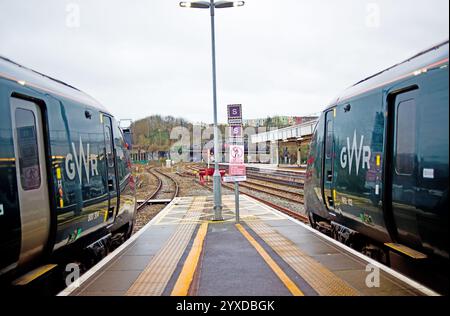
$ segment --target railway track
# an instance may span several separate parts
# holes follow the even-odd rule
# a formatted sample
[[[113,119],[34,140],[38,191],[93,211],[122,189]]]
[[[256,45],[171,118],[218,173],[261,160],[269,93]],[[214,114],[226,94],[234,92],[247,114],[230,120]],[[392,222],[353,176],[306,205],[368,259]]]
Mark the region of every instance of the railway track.
[[[271,186],[257,183],[255,182],[249,181],[240,183],[240,193],[248,196],[256,200],[282,212],[292,217],[305,223],[309,223],[308,217],[298,212],[276,204],[268,200],[249,192],[246,192],[241,189],[246,189],[250,191],[255,191],[294,203],[303,204],[303,195],[299,191],[298,193],[279,188],[275,188]],[[185,173],[187,175],[195,176],[201,168],[188,166],[186,168],[192,171]],[[290,181],[283,182],[281,179],[275,179],[277,184],[289,185]],[[222,183],[222,186],[233,191],[234,187],[230,185]],[[212,190],[211,186],[207,184],[203,185],[210,190]],[[259,181],[264,181],[269,177],[259,177],[265,179]],[[266,181],[270,183],[274,181]]]
[[[303,177],[294,177],[290,177],[290,179],[284,179],[280,176],[273,176],[268,174],[267,176],[256,173],[256,172],[249,171],[248,170],[247,175],[248,178],[263,181],[269,182],[271,183],[283,185],[291,187],[303,189],[304,187],[304,181]]]
[[[138,212],[144,208],[144,207],[148,205],[149,201],[156,199],[169,199],[171,200],[178,196],[179,192],[179,185],[177,181],[172,177],[156,168],[152,168],[147,171],[154,176],[158,180],[157,188],[141,203],[137,207]]]
[[[240,183],[240,186],[245,188],[263,193],[285,200],[295,203],[303,203],[303,192],[297,189],[303,189],[303,183],[295,183],[291,180],[296,176],[291,173],[288,179],[283,179],[279,178],[271,178],[267,176],[256,176],[253,174],[248,174],[247,177],[252,180]],[[270,183],[278,185],[282,185],[287,187],[296,189],[297,191],[276,187],[277,186],[266,184]],[[195,172],[189,174],[194,175],[196,171],[197,173],[201,168],[192,167],[188,166],[187,168]]]

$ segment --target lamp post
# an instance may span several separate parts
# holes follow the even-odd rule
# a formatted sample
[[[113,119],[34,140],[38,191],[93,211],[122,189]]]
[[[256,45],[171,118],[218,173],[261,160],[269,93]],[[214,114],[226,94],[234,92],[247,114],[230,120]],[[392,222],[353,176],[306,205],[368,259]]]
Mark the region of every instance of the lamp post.
[[[220,1],[214,2],[214,0],[210,0],[210,2],[205,1],[185,2],[180,2],[180,6],[184,8],[192,8],[209,9],[211,18],[211,30],[212,52],[212,61],[213,83],[213,92],[214,126],[214,171],[213,180],[214,202],[214,220],[219,221],[223,220],[222,213],[221,179],[218,161],[220,147],[219,149],[217,110],[217,98],[216,75],[215,39],[215,9],[235,7],[243,6],[246,2],[242,1]]]

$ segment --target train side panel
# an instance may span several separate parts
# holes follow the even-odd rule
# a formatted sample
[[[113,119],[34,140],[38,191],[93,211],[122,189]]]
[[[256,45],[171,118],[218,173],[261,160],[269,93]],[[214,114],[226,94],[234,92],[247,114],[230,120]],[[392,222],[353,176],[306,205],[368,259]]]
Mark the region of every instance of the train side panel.
[[[305,207],[308,213],[326,221],[339,224],[381,243],[391,242],[400,243],[419,251],[448,259],[448,203],[449,149],[448,43],[441,48],[436,57],[421,56],[422,61],[416,66],[418,70],[405,75],[393,68],[394,79],[384,74],[386,84],[380,84],[380,79],[375,77],[375,87],[371,91],[369,83],[365,82],[361,93],[338,100],[322,114],[313,137],[309,156],[305,186]]]
[[[126,238],[130,236],[133,225],[136,206],[134,181],[131,175],[131,166],[128,151],[121,132],[115,119],[101,109],[81,103],[75,98],[71,98],[63,93],[44,93],[35,87],[31,88],[18,82],[0,77],[0,169],[0,275],[13,274],[18,270],[48,259],[58,252],[74,247],[83,248],[102,237],[117,233]]]
[[[386,166],[386,181],[388,185],[389,195],[387,200],[386,211],[392,219],[393,235],[397,241],[424,252],[448,258],[448,194],[449,182],[449,127],[448,62],[443,66],[431,69],[421,75],[396,84],[389,89],[386,96],[387,109],[390,114],[392,128],[390,137],[392,141],[388,151],[391,155]]]
[[[67,245],[113,222],[114,218],[109,212],[109,199],[114,197],[108,191],[107,164],[105,157],[105,140],[103,122],[103,114],[97,110],[77,104],[70,100],[60,98],[53,103],[48,116],[49,121],[52,168],[51,172],[55,194],[52,198],[56,206],[57,228],[54,249]]]
[[[0,254],[0,275],[1,275],[15,268],[20,254],[21,226],[19,207],[19,201],[17,188],[16,167],[16,161],[14,151],[11,120],[10,119],[11,115],[9,103],[10,91],[10,85],[9,81],[0,78],[0,111],[3,115],[0,115]]]
[[[382,158],[384,145],[385,113],[382,103],[382,94],[380,90],[357,98],[348,100],[339,104],[333,109],[332,121],[334,122],[334,130],[330,132],[332,139],[328,139],[329,144],[325,142],[325,148],[329,146],[333,156],[332,161],[332,167],[331,198],[333,202],[329,206],[330,212],[335,221],[375,239],[384,242],[390,241],[383,213],[383,179]]]

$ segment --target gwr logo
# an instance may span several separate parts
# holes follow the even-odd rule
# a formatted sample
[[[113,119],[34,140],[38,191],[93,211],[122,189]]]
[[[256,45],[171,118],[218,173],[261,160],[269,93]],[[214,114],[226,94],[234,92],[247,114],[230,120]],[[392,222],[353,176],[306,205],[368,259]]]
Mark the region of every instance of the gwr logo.
[[[97,158],[90,155],[90,143],[87,144],[87,148],[86,157],[84,150],[81,138],[80,136],[79,151],[79,156],[76,155],[76,146],[72,141],[72,148],[74,155],[71,153],[67,153],[65,163],[65,168],[67,176],[70,180],[74,180],[76,176],[76,173],[78,173],[80,185],[82,182],[82,170],[84,165],[85,174],[88,184],[90,181],[90,176],[98,175],[97,162]]]
[[[370,165],[371,151],[370,146],[363,146],[364,136],[365,135],[361,135],[359,146],[358,147],[357,140],[357,134],[355,129],[351,148],[349,151],[350,145],[350,139],[351,138],[347,137],[347,147],[343,147],[341,151],[340,158],[341,167],[344,169],[349,167],[349,175],[351,175],[352,171],[353,160],[356,159],[356,175],[360,174],[359,173],[359,169],[362,162],[362,169],[370,169]]]

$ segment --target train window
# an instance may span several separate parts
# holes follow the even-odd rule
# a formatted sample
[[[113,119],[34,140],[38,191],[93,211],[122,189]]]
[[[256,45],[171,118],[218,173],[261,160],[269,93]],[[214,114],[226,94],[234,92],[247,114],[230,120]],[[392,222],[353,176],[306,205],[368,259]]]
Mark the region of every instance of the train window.
[[[330,118],[327,122],[327,128],[326,126],[327,131],[326,142],[326,158],[330,158],[332,157],[333,149],[333,120],[331,119]]]
[[[111,139],[111,132],[109,127],[108,125],[105,129],[105,143],[106,153],[108,165],[108,167],[114,168],[114,162],[113,151],[111,145],[112,144]]]
[[[414,98],[400,103],[399,103],[397,107],[396,150],[396,166],[395,168],[398,175],[413,175],[415,163],[416,141],[416,104]]]
[[[124,151],[125,147],[125,143],[122,132],[118,126],[116,122],[113,123],[114,127],[114,131],[113,129],[114,137],[114,141],[116,152],[117,163],[118,173],[120,181],[124,180],[124,179],[128,174],[126,157]]]
[[[17,108],[15,114],[18,150],[20,165],[20,172],[21,184],[24,191],[39,189],[41,182],[37,138],[37,130],[36,121],[33,111]]]

